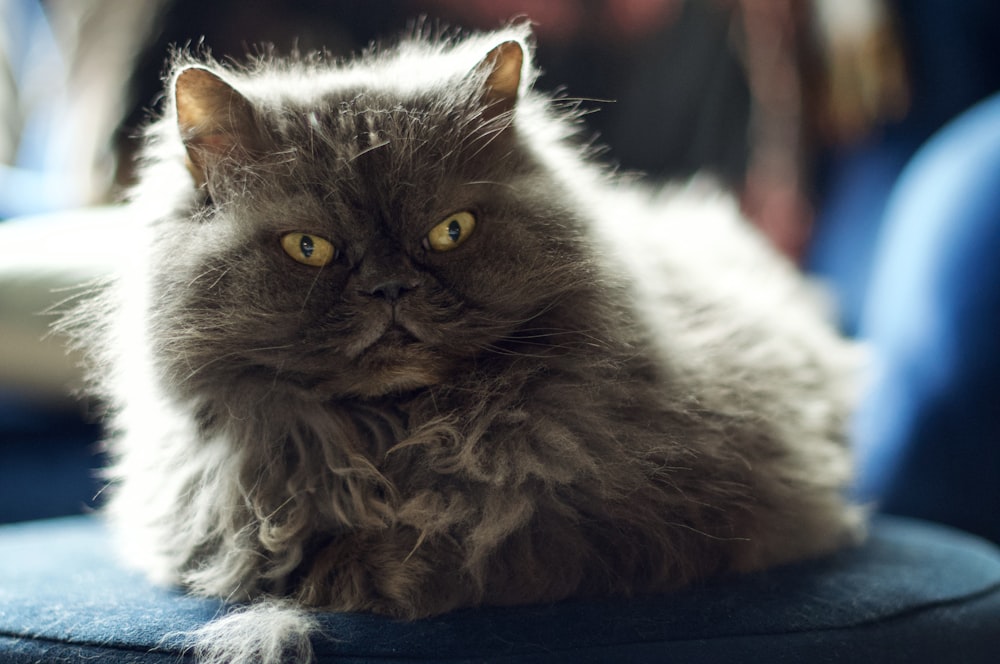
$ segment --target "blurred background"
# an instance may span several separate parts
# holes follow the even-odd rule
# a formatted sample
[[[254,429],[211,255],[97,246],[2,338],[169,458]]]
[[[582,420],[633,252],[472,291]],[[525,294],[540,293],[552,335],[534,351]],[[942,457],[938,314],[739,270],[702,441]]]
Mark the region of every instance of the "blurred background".
[[[749,220],[829,293],[832,313],[842,330],[871,344],[878,366],[852,431],[862,463],[857,495],[887,511],[941,521],[1000,540],[1000,260],[1000,70],[1000,3],[990,0],[215,0],[0,0],[0,522],[81,512],[99,501],[99,406],[70,396],[81,384],[75,361],[58,338],[46,335],[50,310],[75,285],[109,274],[128,251],[127,243],[109,244],[102,230],[122,221],[114,206],[133,178],[132,159],[143,122],[161,106],[161,77],[170,47],[208,47],[215,56],[240,58],[267,43],[281,53],[322,49],[344,56],[409,28],[415,19],[472,29],[495,28],[514,18],[529,18],[535,26],[541,88],[584,100],[588,112],[580,140],[606,146],[604,159],[659,183],[709,171],[738,197]]]

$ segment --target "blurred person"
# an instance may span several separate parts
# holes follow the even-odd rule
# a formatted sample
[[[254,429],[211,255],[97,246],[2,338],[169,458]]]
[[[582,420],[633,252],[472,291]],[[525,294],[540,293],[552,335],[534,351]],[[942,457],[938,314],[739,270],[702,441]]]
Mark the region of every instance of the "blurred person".
[[[806,266],[834,288],[843,329],[869,342],[878,369],[857,417],[854,437],[861,456],[858,495],[886,511],[945,522],[1000,541],[1000,417],[995,406],[1000,387],[1000,278],[995,257],[1000,245],[1000,71],[1000,5],[987,0],[952,3],[939,0],[916,0],[891,4],[904,45],[909,86],[907,113],[881,122],[848,122],[827,159],[825,189]],[[852,106],[832,98],[832,107],[844,117]]]
[[[870,286],[860,318],[859,335],[871,344],[878,364],[878,373],[856,419],[855,436],[863,461],[858,491],[862,499],[878,500],[883,510],[948,523],[1000,542],[1000,350],[1000,214],[1000,94],[993,95],[948,124],[919,149],[900,174],[888,198]]]
[[[804,265],[811,272],[824,280],[834,293],[841,326],[849,335],[858,333],[869,292],[870,276],[877,260],[887,202],[903,169],[921,146],[941,127],[977,102],[1000,89],[1000,5],[990,0],[964,0],[960,4],[938,0],[914,0],[907,2],[886,2],[882,8],[901,40],[908,86],[902,93],[905,105],[890,104],[890,111],[880,117],[865,113],[864,97],[896,86],[891,77],[872,80],[861,58],[867,52],[868,62],[886,64],[884,32],[873,31],[868,45],[859,42],[856,48],[832,49],[841,53],[829,68],[834,74],[825,108],[826,149],[820,167],[819,214]],[[844,78],[843,71],[853,71],[854,75]],[[852,0],[843,5],[861,4],[859,0]],[[853,87],[840,80],[854,80]]]

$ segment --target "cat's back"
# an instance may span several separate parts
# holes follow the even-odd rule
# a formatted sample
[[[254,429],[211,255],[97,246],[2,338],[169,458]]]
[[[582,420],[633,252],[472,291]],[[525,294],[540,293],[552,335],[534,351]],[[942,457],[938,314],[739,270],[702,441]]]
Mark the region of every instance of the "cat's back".
[[[732,309],[754,315],[781,305],[791,305],[801,313],[815,319],[823,316],[820,299],[795,267],[784,257],[778,254],[741,214],[734,199],[711,181],[697,179],[685,184],[673,184],[658,188],[632,183],[610,184],[595,198],[592,207],[591,222],[598,249],[616,270],[623,271],[632,283],[640,302],[655,301],[658,306],[689,297],[702,304],[724,303]]]
[[[853,400],[860,361],[859,350],[834,331],[819,291],[740,214],[737,202],[711,182],[697,180],[656,190],[633,184],[610,185],[595,199],[591,221],[596,246],[611,270],[623,275],[632,293],[637,318],[647,329],[653,351],[691,381],[704,387],[705,399],[716,393],[721,403],[733,403],[735,397],[751,408],[821,408],[827,417],[843,420]]]

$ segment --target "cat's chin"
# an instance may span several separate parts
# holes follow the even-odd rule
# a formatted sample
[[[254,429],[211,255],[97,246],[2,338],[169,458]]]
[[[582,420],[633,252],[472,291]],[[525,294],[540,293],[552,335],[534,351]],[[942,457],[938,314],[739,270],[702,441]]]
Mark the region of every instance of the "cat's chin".
[[[378,367],[370,374],[348,386],[345,392],[345,396],[354,396],[366,398],[372,398],[408,392],[440,383],[443,379],[439,372],[431,368],[411,365],[403,365],[393,366]]]
[[[372,345],[359,357],[354,360],[355,370],[348,372],[354,379],[344,392],[349,395],[364,397],[378,397],[394,393],[405,392],[441,383],[451,370],[451,362],[434,352],[407,332],[400,329],[394,329],[385,333],[378,342]]]

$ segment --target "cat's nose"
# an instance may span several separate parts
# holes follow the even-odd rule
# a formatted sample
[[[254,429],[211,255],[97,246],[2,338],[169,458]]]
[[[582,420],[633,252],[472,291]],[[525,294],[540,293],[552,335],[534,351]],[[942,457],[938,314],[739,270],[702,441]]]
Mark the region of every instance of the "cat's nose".
[[[412,290],[412,286],[398,280],[391,280],[379,284],[372,289],[369,293],[373,297],[386,300],[389,302],[395,302],[407,291]]]

